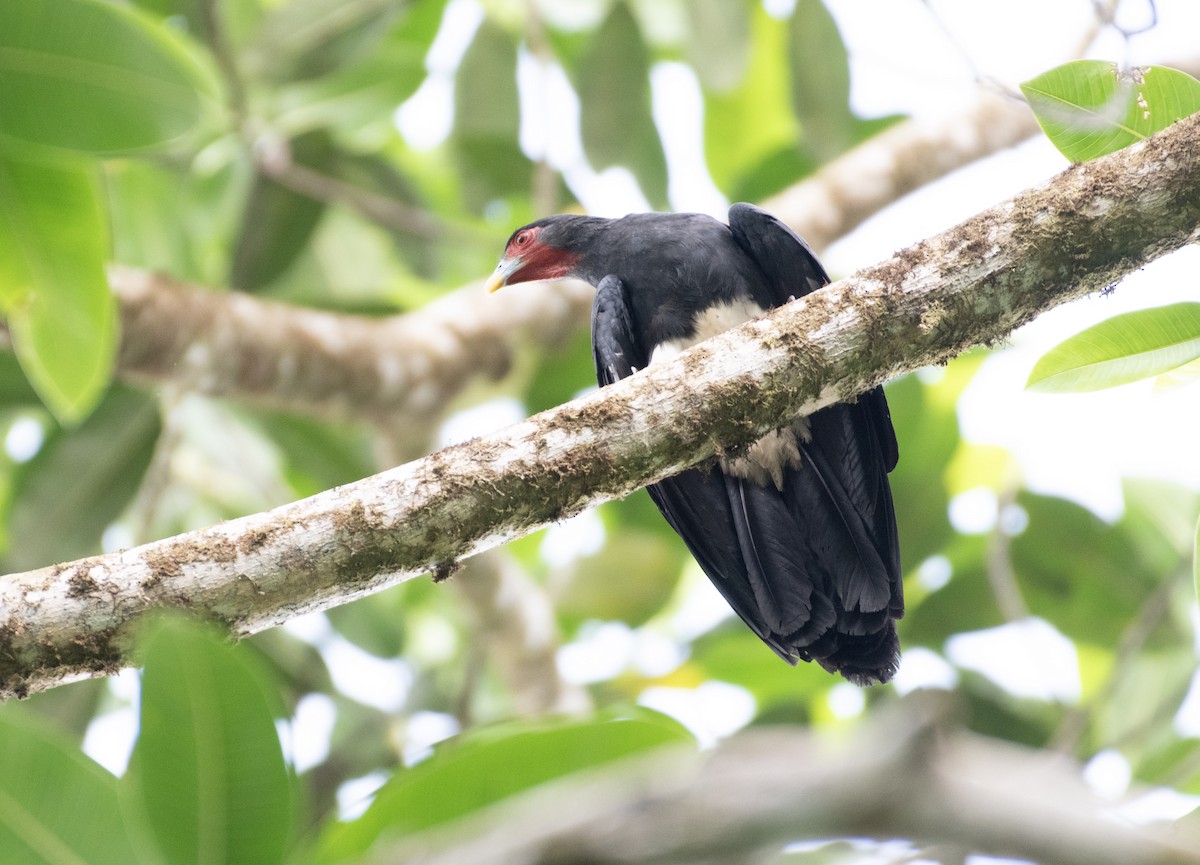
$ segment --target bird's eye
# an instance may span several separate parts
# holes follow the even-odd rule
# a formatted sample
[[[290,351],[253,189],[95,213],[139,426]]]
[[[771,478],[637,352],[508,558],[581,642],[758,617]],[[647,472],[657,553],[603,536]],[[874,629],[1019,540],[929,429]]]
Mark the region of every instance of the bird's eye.
[[[514,243],[519,246],[527,244],[532,239],[532,232],[528,231],[521,231],[516,237]]]

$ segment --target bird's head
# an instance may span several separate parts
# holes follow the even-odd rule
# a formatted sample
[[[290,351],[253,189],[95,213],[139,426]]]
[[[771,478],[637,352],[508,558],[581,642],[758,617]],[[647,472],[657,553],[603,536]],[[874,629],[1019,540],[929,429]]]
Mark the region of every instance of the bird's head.
[[[486,282],[488,293],[494,292],[506,285],[546,279],[558,279],[573,275],[583,256],[583,250],[579,248],[579,235],[573,231],[576,222],[594,220],[580,216],[553,216],[536,221],[516,230],[509,238],[503,255],[496,269]]]

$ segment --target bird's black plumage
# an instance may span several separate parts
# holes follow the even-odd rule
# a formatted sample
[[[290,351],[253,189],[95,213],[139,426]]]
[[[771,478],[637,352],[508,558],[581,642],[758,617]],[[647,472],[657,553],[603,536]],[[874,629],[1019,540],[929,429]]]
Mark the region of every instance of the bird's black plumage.
[[[767,436],[743,457],[719,459],[713,467],[692,469],[647,488],[651,497],[731,607],[785,661],[812,660],[861,684],[890,679],[900,656],[894,621],[904,614],[897,536],[887,473],[897,464],[898,449],[883,390],[876,387],[851,404],[833,405]],[[597,286],[592,322],[592,342],[598,380],[603,387],[628,376],[666,354],[827,284],[828,277],[805,241],[773,217],[753,206],[738,203],[730,209],[728,225],[700,214],[637,214],[614,220],[568,215],[545,218],[515,231],[490,286],[562,275],[580,277]]]

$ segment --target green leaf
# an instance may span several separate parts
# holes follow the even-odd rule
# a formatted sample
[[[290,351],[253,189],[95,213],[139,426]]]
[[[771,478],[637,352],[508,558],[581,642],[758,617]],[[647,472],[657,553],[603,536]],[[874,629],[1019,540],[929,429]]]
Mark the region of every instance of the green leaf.
[[[618,2],[595,33],[579,66],[577,84],[581,106],[581,132],[585,153],[591,166],[598,171],[614,166],[624,166],[632,171],[646,197],[655,208],[664,208],[667,203],[667,172],[665,156],[652,116],[648,53],[636,20],[626,3]]]
[[[1160,374],[1200,358],[1200,303],[1184,302],[1119,315],[1084,330],[1047,352],[1035,365],[1026,384],[1026,388],[1048,392],[1076,392],[1100,390]]]
[[[1126,626],[1142,608],[1151,592],[1177,567],[1178,555],[1164,555],[1150,545],[1145,534],[1131,531],[1124,521],[1111,526],[1084,508],[1067,500],[1022,493],[1016,502],[1028,514],[1028,528],[1011,540],[1011,562],[1031,612],[1046,619],[1070,639],[1105,646],[1117,645]]]
[[[439,745],[431,758],[394,776],[378,793],[374,802],[361,819],[334,827],[324,840],[317,862],[339,862],[363,853],[384,833],[390,838],[406,835],[450,821],[537,785],[579,771],[597,767],[613,760],[665,745],[691,742],[691,738],[679,725],[649,710],[639,709],[620,712],[611,710],[592,720],[516,722],[476,731]]]
[[[1099,705],[1094,720],[1097,745],[1101,747],[1118,743],[1129,748],[1161,726],[1170,729],[1172,719],[1188,691],[1195,672],[1195,658],[1190,639],[1160,650],[1140,652],[1122,662],[1125,666],[1117,679],[1111,696]]]
[[[199,118],[200,106],[194,67],[166,30],[152,25],[130,10],[95,0],[5,0],[0,5],[0,115],[3,119],[2,135],[40,145],[104,153],[142,148],[169,141],[190,129]]]
[[[64,423],[78,422],[96,404],[111,379],[117,344],[116,307],[103,270],[110,246],[96,169],[84,162],[70,159],[51,162],[28,159],[0,147],[0,302],[8,316],[14,349],[30,381],[53,413]]]
[[[837,682],[816,664],[803,663],[793,667],[781,662],[739,619],[731,619],[709,632],[698,637],[693,644],[690,658],[683,669],[696,667],[704,679],[714,679],[744,687],[754,696],[761,714],[768,713],[777,714],[785,708],[792,710],[806,721],[813,699]]]
[[[751,5],[743,0],[692,0],[685,5],[689,26],[689,38],[687,42],[688,59],[703,87],[716,92],[726,92],[737,86],[745,75],[751,49]]]
[[[113,243],[111,259],[124,265],[167,273],[176,279],[208,285],[223,285],[228,277],[230,254],[240,239],[236,234],[252,176],[246,162],[230,161],[221,170],[210,173],[190,170],[188,166],[173,166],[165,161],[153,163],[147,160],[107,160],[103,167]]]
[[[787,63],[788,24],[772,17],[759,4],[755,4],[751,24],[752,49],[748,68],[739,86],[731,90],[705,93],[705,151],[709,169],[716,184],[729,196],[739,187],[745,175],[769,157],[776,157],[782,151],[795,152],[799,136],[799,128],[790,103],[790,73]]]
[[[531,189],[532,165],[519,148],[520,114],[516,79],[517,45],[509,34],[489,19],[485,19],[460,64],[455,82],[455,112],[452,142],[462,175],[465,198],[471,210],[480,210],[494,199],[527,192]]]
[[[836,23],[821,0],[798,0],[791,21],[789,51],[792,107],[800,123],[806,149],[821,163],[848,149],[853,140],[857,120],[850,108],[850,70],[847,52]]]
[[[318,421],[280,412],[257,412],[257,423],[279,450],[284,460],[287,479],[300,498],[369,476],[379,469],[371,451],[371,440],[368,431],[361,426]]]
[[[291,836],[293,817],[293,793],[274,724],[274,697],[264,675],[245,647],[232,648],[208,628],[174,616],[156,622],[144,641],[145,665],[142,681],[140,733],[125,781],[134,804],[147,817],[151,832],[168,861],[175,863],[216,863],[260,865],[282,862]]]
[[[947,485],[947,474],[961,444],[956,409],[957,402],[984,358],[984,352],[973,352],[951,361],[936,383],[926,384],[917,375],[908,375],[888,383],[886,392],[900,448],[900,460],[890,476],[898,525],[903,569],[907,573],[931,555],[938,553],[954,534],[947,516],[950,495]]]
[[[1046,136],[1070,161],[1082,162],[1116,151],[1167,127],[1180,119],[1200,110],[1200,81],[1178,70],[1156,66],[1139,67],[1123,72],[1115,64],[1094,60],[1077,60],[1052,69],[1020,86]]]
[[[325,203],[283,185],[263,172],[258,172],[248,194],[229,275],[230,286],[241,291],[254,292],[264,289],[285,273],[307,247],[315,229],[325,211]],[[291,158],[295,164],[328,176],[335,154],[329,134],[324,130],[318,130],[290,141]]]
[[[404,650],[407,629],[412,619],[412,613],[401,605],[397,593],[385,592],[357,599],[349,604],[343,604],[325,611],[331,625],[349,642],[380,658],[398,658]]]
[[[560,615],[583,619],[620,620],[634,626],[641,625],[661,610],[672,597],[682,571],[685,553],[681,545],[661,533],[627,527],[617,527],[609,533],[607,541],[596,554],[580,558],[574,564],[569,577],[556,594],[556,608]]]
[[[120,805],[117,779],[82,753],[75,745],[29,718],[18,719],[7,713],[0,716],[0,861],[6,863],[52,863],[58,865],[124,865],[140,861],[128,833]]]
[[[377,154],[355,154],[340,152],[334,169],[339,179],[357,188],[367,190],[387,201],[400,203],[402,209],[407,206],[417,213],[426,213],[430,204],[424,199],[415,183],[390,160]],[[428,278],[435,276],[438,269],[438,254],[442,245],[431,241],[438,239],[441,225],[436,218],[425,219],[427,231],[393,224],[385,226],[390,243],[417,275]]]
[[[415,92],[427,76],[425,59],[442,19],[446,0],[416,0],[403,4],[387,4],[383,10],[393,19],[383,32],[361,40],[344,64],[326,73],[285,85],[280,92],[279,127],[295,134],[324,125],[336,125],[340,133],[357,138],[366,130],[373,135],[383,134],[385,127],[394,131],[392,112]],[[280,33],[282,47],[293,51],[297,27],[294,23]],[[327,31],[319,26],[305,25],[304,31],[319,35]],[[344,13],[347,4],[339,2],[330,10],[332,14]],[[328,43],[323,39],[311,48],[327,52]],[[281,14],[299,4],[291,3],[280,8]]]
[[[3,562],[8,569],[20,571],[99,552],[102,532],[120,515],[138,489],[151,457],[161,427],[156,399],[137,391],[116,386],[83,424],[73,430],[51,433],[35,457],[16,469],[7,537],[20,540],[6,552]]]
[[[1113,647],[1155,589],[1178,567],[1179,554],[1167,537],[1150,535],[1144,528],[1152,516],[1139,513],[1136,499],[1127,499],[1127,513],[1120,522],[1112,526],[1082,507],[1066,500],[1023,492],[1015,503],[1028,515],[1028,527],[1010,541],[1010,562],[1021,593],[1031,613],[1045,619],[1073,641]],[[922,599],[918,595],[901,625],[902,640],[938,647],[951,633],[993,627],[1003,622],[988,575],[989,539],[985,536],[959,536],[942,551],[952,567],[949,583]],[[1172,621],[1162,623],[1161,643],[1178,643],[1180,638]]]

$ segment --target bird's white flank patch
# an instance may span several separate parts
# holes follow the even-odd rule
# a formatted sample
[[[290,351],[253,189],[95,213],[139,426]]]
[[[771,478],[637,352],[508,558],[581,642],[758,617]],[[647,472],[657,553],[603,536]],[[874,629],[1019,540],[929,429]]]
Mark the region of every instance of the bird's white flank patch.
[[[750,480],[761,485],[772,483],[782,491],[784,472],[788,469],[799,469],[802,461],[798,443],[812,440],[807,418],[800,420],[769,433],[753,444],[743,457],[721,460],[722,469],[732,475]],[[713,306],[698,314],[694,320],[695,333],[692,337],[666,341],[654,347],[650,360],[651,364],[669,361],[695,344],[764,314],[764,310],[752,301],[743,299]]]
[[[715,305],[698,314],[693,321],[694,333],[691,337],[665,341],[654,347],[650,363],[660,363],[672,359],[683,351],[702,341],[739,325],[763,314],[764,310],[751,300],[740,299],[730,302]]]

